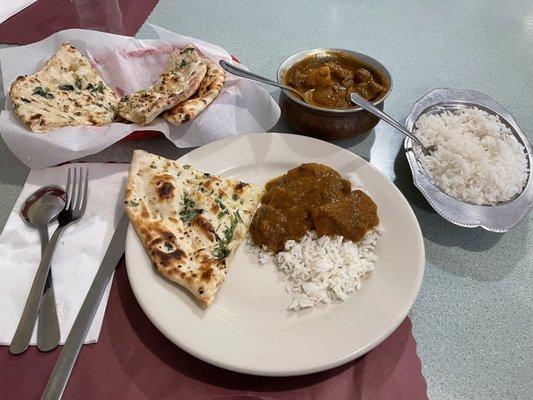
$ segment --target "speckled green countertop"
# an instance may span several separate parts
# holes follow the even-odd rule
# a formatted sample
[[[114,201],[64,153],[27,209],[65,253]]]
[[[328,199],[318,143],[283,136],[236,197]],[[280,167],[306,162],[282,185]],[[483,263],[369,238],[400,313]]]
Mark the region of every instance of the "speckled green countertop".
[[[273,77],[278,66],[287,56],[300,50],[319,47],[342,47],[369,54],[382,62],[393,76],[394,88],[386,103],[385,110],[400,119],[407,115],[413,102],[435,87],[450,87],[474,89],[489,95],[510,111],[531,142],[533,135],[533,3],[529,1],[408,1],[266,1],[234,0],[225,2],[184,0],[178,1],[165,0],[160,2],[147,21],[180,33],[218,44],[239,57],[242,62],[258,73]],[[430,399],[532,399],[532,300],[533,240],[531,215],[509,233],[501,234],[457,227],[447,222],[434,212],[413,185],[405,158],[399,153],[402,137],[381,122],[374,131],[361,138],[342,141],[338,144],[369,160],[396,183],[410,202],[419,220],[425,239],[427,263],[422,289],[411,314]],[[0,224],[4,224],[25,179],[28,169],[0,142]],[[117,144],[97,155],[87,158],[92,161],[128,161],[133,148],[140,147],[174,158],[187,151],[174,148],[167,140],[156,139]],[[139,38],[155,37],[145,24],[138,34]],[[291,131],[281,121],[272,131]]]

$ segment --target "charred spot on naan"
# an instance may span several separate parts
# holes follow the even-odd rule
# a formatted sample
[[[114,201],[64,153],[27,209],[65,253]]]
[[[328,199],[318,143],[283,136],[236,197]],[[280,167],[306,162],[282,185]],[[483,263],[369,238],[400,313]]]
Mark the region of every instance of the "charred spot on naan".
[[[157,269],[161,268],[168,269],[176,267],[176,261],[185,260],[186,256],[185,252],[178,248],[173,251],[169,253],[163,251],[156,247],[150,253],[153,259],[157,261]]]
[[[142,218],[149,218],[150,216],[150,215],[149,211],[147,207],[143,202],[141,205],[141,210],[140,214]]]
[[[151,244],[155,240],[161,238],[177,247],[177,241],[176,237],[172,232],[168,231],[162,223],[158,221],[151,222],[147,222],[138,228],[138,233],[145,239],[146,243]]]
[[[203,271],[200,277],[200,280],[204,282],[208,282],[210,281],[215,270],[213,267],[209,267]]]
[[[163,182],[158,188],[158,194],[160,199],[163,200],[163,199],[168,200],[172,199],[174,197],[173,193],[174,189],[174,186],[169,182]]]
[[[200,214],[195,216],[195,218],[191,221],[193,226],[198,228],[199,231],[203,234],[210,240],[214,240],[215,236],[214,232],[214,228],[212,224],[205,218],[201,215]]]
[[[159,200],[170,200],[174,198],[174,191],[175,187],[172,183],[173,179],[171,175],[165,174],[160,175],[156,175],[151,178],[151,183],[155,189],[158,196]]]
[[[235,186],[234,190],[237,195],[242,194],[244,190],[249,184],[244,182],[239,181]]]

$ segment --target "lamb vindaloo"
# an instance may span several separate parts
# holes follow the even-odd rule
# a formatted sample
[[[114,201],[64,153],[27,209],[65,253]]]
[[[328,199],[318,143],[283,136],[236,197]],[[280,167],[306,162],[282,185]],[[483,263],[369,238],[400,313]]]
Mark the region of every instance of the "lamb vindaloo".
[[[267,183],[265,192],[262,198],[262,205],[255,214],[250,229],[254,243],[259,246],[264,245],[273,251],[278,252],[284,249],[285,242],[290,239],[297,240],[303,237],[307,231],[315,230],[318,236],[332,236],[339,235],[354,242],[358,241],[365,235],[367,231],[378,225],[377,206],[367,194],[360,190],[356,190],[352,192],[351,183],[341,177],[339,173],[333,169],[324,165],[313,163],[309,163],[290,170],[285,174]]]
[[[387,87],[383,79],[368,66],[351,57],[334,53],[325,58],[313,56],[303,59],[290,68],[285,75],[284,79],[286,84],[299,90],[305,102],[314,106],[338,109],[347,109],[356,107],[351,101],[349,96],[353,91],[367,100],[372,102],[387,92]]]

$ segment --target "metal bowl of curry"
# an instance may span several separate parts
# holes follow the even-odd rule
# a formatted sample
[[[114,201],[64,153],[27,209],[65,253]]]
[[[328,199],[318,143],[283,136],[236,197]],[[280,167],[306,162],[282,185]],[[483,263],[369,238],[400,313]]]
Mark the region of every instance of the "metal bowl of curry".
[[[301,97],[287,90],[282,90],[279,102],[283,119],[298,133],[326,139],[340,139],[354,137],[369,131],[377,125],[380,119],[350,102],[349,93],[356,92],[374,104],[378,108],[383,109],[384,101],[392,89],[392,79],[387,69],[378,61],[367,55],[344,49],[314,49],[296,53],[285,60],[278,69],[277,76],[278,82],[293,87],[301,93]]]

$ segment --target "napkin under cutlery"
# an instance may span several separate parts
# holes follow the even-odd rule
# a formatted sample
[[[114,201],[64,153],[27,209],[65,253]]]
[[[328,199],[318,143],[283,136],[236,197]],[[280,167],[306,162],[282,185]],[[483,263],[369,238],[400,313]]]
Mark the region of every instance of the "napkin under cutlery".
[[[123,202],[123,190],[129,164],[82,164],[89,168],[89,199],[84,217],[78,222],[67,228],[59,242],[52,263],[53,278],[61,338],[60,344],[64,343],[107,248],[122,212]],[[53,184],[64,187],[68,168],[77,164],[71,164],[63,166],[30,171],[27,180],[0,236],[0,319],[0,345],[9,345],[14,334],[41,257],[40,241],[37,230],[25,224],[20,215],[20,209],[29,195],[42,186]],[[84,343],[92,343],[97,341],[102,323],[109,293],[110,282]],[[34,329],[31,344],[36,344],[36,329]],[[50,235],[54,232],[57,222],[50,225]]]

